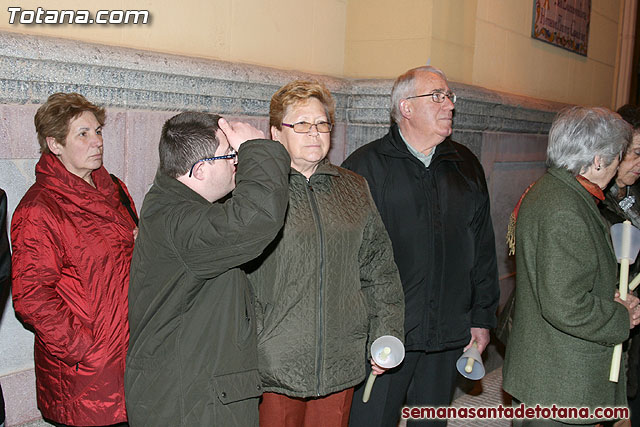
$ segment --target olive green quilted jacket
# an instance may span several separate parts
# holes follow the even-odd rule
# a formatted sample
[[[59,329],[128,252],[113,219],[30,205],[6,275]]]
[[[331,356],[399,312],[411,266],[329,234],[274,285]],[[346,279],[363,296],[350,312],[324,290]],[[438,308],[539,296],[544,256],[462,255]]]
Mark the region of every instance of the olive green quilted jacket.
[[[256,308],[258,335],[259,368],[264,390],[297,397],[322,396],[354,386],[364,380],[368,349],[372,341],[382,335],[392,335],[403,339],[404,297],[390,240],[363,177],[333,165],[324,160],[307,183],[306,177],[292,169],[289,179],[289,206],[283,229],[258,261],[250,266],[249,279],[257,301]]]

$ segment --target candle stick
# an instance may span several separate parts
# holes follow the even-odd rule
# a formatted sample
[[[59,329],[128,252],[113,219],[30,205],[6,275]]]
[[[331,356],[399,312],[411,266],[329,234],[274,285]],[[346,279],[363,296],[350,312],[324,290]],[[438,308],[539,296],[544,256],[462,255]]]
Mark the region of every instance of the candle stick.
[[[636,287],[640,284],[640,274],[638,274],[629,284],[629,291],[634,291]]]
[[[469,357],[466,359],[468,359],[464,369],[466,373],[470,373],[473,371],[473,367],[475,362],[473,358]],[[473,345],[473,346],[477,348],[477,344],[474,340]]]
[[[626,300],[628,287],[628,279],[631,238],[631,224],[628,220],[623,222],[622,239],[622,253],[620,261],[620,276],[619,289],[620,299]],[[622,343],[615,345],[612,358],[609,381],[618,383],[621,362],[622,350]]]

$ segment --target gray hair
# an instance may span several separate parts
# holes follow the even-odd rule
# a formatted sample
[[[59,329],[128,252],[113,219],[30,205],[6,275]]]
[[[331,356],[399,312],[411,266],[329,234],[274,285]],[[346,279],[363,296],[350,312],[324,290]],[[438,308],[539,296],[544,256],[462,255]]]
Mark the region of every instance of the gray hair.
[[[632,127],[620,117],[620,115],[605,108],[598,107],[590,108],[576,106],[562,110],[557,116],[552,124],[549,134],[549,141],[547,149],[547,166],[567,169],[575,175],[578,175],[593,164],[595,156],[601,156],[605,167],[611,164],[620,153],[625,151],[632,137]]]
[[[425,72],[429,72],[437,75],[444,79],[448,83],[446,76],[440,69],[432,66],[422,66],[409,70],[397,78],[391,92],[391,121],[399,124],[402,117],[399,107],[400,101],[410,96],[415,95],[415,81],[419,73]]]

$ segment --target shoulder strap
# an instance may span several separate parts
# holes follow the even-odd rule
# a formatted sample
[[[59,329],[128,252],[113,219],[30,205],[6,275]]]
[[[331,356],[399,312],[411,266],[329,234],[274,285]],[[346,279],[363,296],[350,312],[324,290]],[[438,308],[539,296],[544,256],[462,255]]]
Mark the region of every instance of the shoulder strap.
[[[122,187],[118,178],[114,174],[110,174],[111,178],[116,185],[118,189],[121,203],[122,203],[129,213],[136,226],[138,226],[138,219],[137,215],[131,206],[131,202],[126,193]]]

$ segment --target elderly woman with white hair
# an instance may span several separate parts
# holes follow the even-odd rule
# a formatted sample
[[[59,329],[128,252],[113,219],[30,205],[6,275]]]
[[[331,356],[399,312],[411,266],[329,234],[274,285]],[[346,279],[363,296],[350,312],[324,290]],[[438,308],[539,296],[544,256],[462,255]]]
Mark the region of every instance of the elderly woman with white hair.
[[[624,368],[619,383],[609,382],[609,371],[614,346],[627,338],[630,329],[639,323],[638,298],[631,296],[624,302],[616,295],[617,263],[608,229],[596,206],[604,198],[603,190],[615,175],[622,155],[631,139],[631,128],[619,115],[603,108],[572,107],[560,113],[552,124],[547,151],[548,172],[532,186],[521,200],[516,223],[516,261],[517,267],[515,311],[503,369],[503,387],[515,400],[529,406],[596,407],[626,406]],[[598,419],[561,419],[552,420],[525,420],[522,425],[561,425],[565,423],[585,424],[594,423]]]

